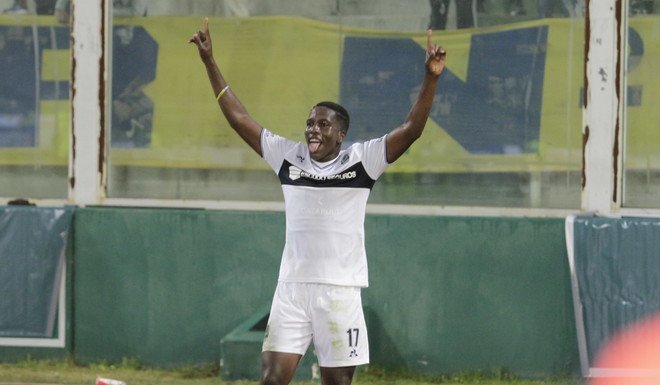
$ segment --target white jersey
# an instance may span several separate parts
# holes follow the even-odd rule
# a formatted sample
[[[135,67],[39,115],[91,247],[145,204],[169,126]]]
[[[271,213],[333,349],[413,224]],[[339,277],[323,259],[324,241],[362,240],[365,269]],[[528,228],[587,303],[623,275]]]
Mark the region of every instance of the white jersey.
[[[368,286],[368,274],[364,235],[364,221],[368,196],[375,182],[388,166],[385,150],[385,136],[362,143],[356,143],[341,151],[334,160],[323,163],[312,161],[306,144],[289,140],[264,129],[261,136],[262,156],[278,175],[284,195],[286,219],[286,239],[279,272],[279,282],[302,282],[364,287]]]

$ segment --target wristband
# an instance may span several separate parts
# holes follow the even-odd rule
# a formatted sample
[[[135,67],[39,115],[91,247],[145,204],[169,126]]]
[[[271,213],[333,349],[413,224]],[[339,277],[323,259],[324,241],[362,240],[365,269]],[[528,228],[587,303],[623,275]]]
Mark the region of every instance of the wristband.
[[[226,85],[219,93],[216,98],[216,101],[219,101],[220,99],[226,91],[230,88],[229,85]]]

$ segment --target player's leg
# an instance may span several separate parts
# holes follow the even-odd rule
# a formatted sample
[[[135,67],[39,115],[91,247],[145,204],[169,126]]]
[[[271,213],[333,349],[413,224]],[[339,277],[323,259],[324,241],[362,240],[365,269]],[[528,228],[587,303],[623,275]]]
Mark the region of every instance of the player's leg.
[[[302,356],[298,354],[290,353],[285,353],[269,351],[263,351],[262,355],[261,374],[260,385],[286,385],[290,383],[295,373],[298,364]]]
[[[306,285],[280,282],[275,291],[264,338],[262,350],[262,367],[260,385],[287,385],[291,381],[301,357],[306,351],[312,339],[312,332],[311,321],[306,313],[307,300],[308,296]]]
[[[369,349],[367,331],[361,300],[360,287],[353,287],[318,284],[315,289],[313,298],[312,325],[314,332],[314,346],[321,370],[323,385],[350,384],[357,365],[369,364]]]
[[[354,365],[349,367],[321,367],[321,373],[322,385],[350,385],[356,368]]]

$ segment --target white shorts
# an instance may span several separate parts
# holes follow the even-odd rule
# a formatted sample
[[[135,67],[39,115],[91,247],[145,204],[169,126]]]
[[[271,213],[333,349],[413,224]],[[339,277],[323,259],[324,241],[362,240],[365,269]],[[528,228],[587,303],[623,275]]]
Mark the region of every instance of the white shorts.
[[[304,355],[312,339],[320,367],[338,367],[369,364],[369,350],[367,332],[361,301],[361,287],[355,287],[310,283],[299,283],[279,282],[275,292],[263,344],[262,351],[272,351]]]

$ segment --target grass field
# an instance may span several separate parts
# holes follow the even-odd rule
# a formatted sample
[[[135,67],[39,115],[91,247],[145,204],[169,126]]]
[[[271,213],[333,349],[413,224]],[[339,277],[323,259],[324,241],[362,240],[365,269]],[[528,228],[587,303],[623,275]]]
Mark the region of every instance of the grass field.
[[[95,385],[96,376],[120,380],[129,385],[215,385],[223,384],[244,385],[256,385],[257,381],[223,381],[218,374],[218,367],[214,365],[184,367],[173,370],[159,370],[142,367],[139,363],[131,360],[125,360],[119,365],[110,365],[101,363],[85,366],[76,365],[73,361],[27,360],[12,364],[0,363],[0,384],[24,384]],[[497,385],[583,385],[580,379],[561,379],[529,380],[513,378],[505,373],[492,373],[486,374],[468,373],[452,376],[443,376],[433,377],[402,373],[391,373],[372,367],[366,367],[359,370],[353,382],[357,385],[424,385],[428,384]],[[300,385],[315,385],[319,382],[299,382]]]

